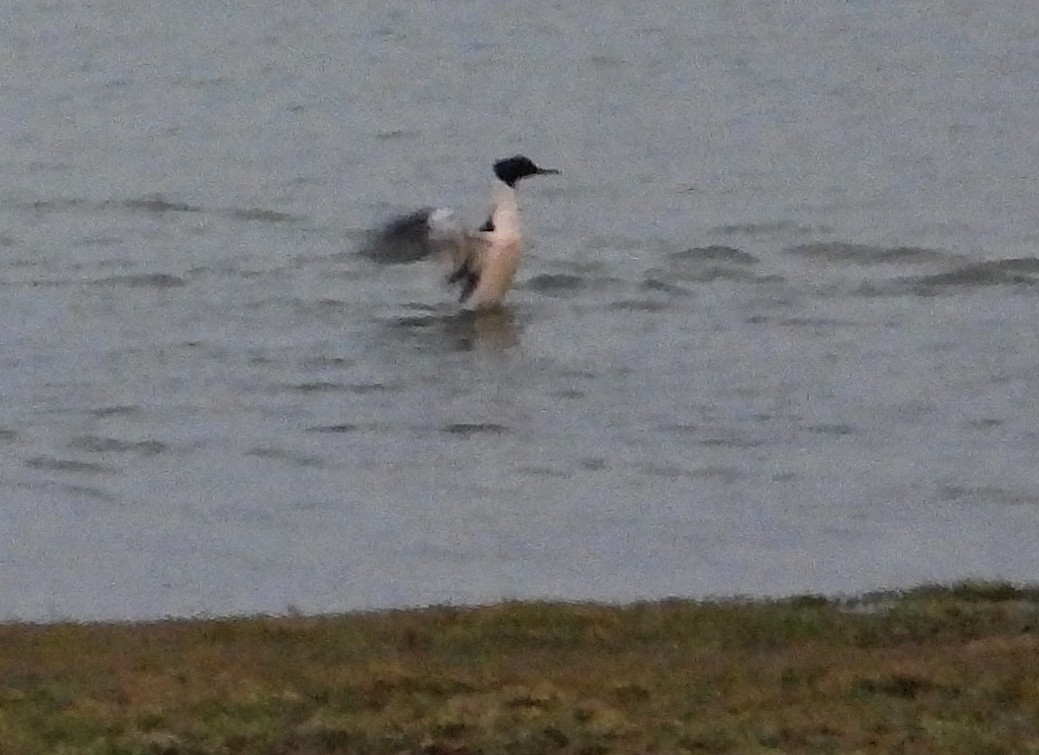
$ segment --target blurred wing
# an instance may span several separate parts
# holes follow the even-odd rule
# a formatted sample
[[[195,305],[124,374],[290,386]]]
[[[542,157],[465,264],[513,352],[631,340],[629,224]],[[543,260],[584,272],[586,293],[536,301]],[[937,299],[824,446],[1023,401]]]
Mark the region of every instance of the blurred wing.
[[[456,227],[453,214],[448,210],[428,208],[421,209],[392,219],[382,227],[369,233],[368,238],[360,250],[361,255],[383,264],[399,264],[415,262],[445,251],[462,233],[461,229]]]
[[[452,267],[447,278],[448,284],[461,284],[460,302],[466,301],[478,285],[483,260],[491,245],[490,235],[482,230],[474,232],[467,231],[451,210],[425,208],[395,218],[371,233],[359,253],[380,264],[399,264],[415,262],[434,256],[441,258]]]
[[[466,239],[468,234],[464,226],[458,219],[454,212],[448,209],[441,208],[430,212],[428,219],[428,241],[431,253],[435,253],[453,265],[465,256]]]

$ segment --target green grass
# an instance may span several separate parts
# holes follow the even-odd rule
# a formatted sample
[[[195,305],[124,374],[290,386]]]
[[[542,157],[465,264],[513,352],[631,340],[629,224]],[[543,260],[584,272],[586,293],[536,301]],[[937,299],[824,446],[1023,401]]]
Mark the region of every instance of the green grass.
[[[661,602],[624,606],[515,603],[476,609],[442,608],[314,618],[265,618],[98,625],[0,625],[0,754],[77,753],[167,754],[210,753],[523,753],[760,752],[1039,753],[1039,590],[1002,584],[966,584],[836,601],[810,596],[786,601]]]

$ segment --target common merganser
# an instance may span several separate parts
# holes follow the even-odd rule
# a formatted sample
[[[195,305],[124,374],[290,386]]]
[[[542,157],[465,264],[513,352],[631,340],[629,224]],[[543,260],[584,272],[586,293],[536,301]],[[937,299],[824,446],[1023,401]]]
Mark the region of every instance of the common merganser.
[[[492,210],[486,222],[476,232],[465,229],[450,210],[425,208],[393,220],[369,239],[362,252],[374,260],[385,263],[408,263],[437,254],[452,265],[446,282],[461,285],[459,302],[478,309],[499,304],[512,285],[522,256],[523,242],[515,184],[527,176],[559,174],[558,170],[541,168],[523,154],[497,161],[492,168],[499,181],[494,186]]]

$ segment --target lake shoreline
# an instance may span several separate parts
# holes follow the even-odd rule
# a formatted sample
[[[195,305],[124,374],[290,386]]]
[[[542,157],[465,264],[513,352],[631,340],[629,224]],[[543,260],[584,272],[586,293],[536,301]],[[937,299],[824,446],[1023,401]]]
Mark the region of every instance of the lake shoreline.
[[[135,623],[0,624],[0,751],[17,755],[58,751],[75,753],[568,752],[791,751],[1018,752],[1039,746],[1039,586],[968,582],[838,598],[807,596],[786,599],[670,600],[623,605],[518,602],[479,607],[439,607],[320,616],[182,619]]]

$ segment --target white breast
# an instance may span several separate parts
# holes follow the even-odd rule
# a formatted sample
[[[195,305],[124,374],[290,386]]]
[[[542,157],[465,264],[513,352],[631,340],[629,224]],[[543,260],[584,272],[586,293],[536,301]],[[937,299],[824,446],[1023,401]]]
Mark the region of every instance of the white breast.
[[[483,248],[479,265],[480,273],[479,282],[469,301],[475,307],[498,304],[511,287],[520,263],[523,249],[523,239],[520,223],[518,203],[515,191],[503,182],[494,187],[494,205],[491,215],[493,230],[482,234],[489,243]]]

